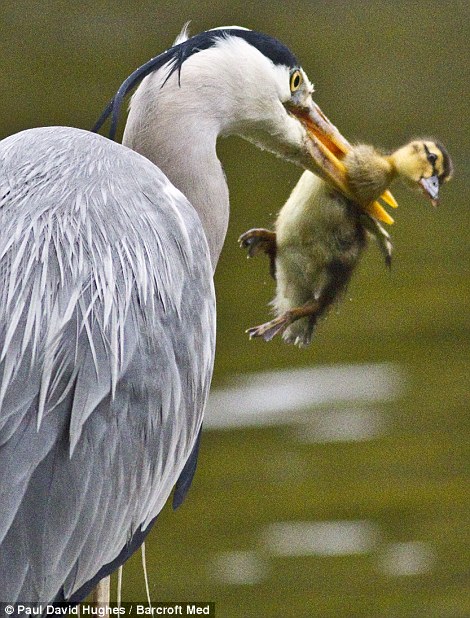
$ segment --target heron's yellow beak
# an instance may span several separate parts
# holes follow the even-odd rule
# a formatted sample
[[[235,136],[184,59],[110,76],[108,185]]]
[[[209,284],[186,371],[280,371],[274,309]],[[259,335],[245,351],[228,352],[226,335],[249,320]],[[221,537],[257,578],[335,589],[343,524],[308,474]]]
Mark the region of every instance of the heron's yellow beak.
[[[300,121],[305,127],[308,137],[307,147],[314,162],[315,171],[321,175],[331,184],[344,195],[354,201],[354,197],[349,187],[345,165],[341,161],[352,146],[349,143],[323,113],[319,107],[313,102],[312,107],[297,107],[293,105],[288,107],[288,111]],[[364,207],[365,211],[378,220],[392,225],[394,220],[377,200]],[[379,199],[395,209],[398,205],[390,192],[386,191]]]

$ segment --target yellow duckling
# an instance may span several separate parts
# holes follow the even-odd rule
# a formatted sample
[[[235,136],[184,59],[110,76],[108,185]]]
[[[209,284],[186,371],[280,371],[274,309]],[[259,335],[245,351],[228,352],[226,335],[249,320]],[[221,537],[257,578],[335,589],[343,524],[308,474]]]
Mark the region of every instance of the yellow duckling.
[[[309,172],[303,174],[277,218],[274,232],[263,229],[251,229],[240,237],[239,241],[251,257],[263,250],[270,258],[270,271],[277,281],[276,294],[272,304],[276,318],[266,323],[248,330],[250,337],[260,337],[268,341],[281,332],[286,342],[304,346],[309,344],[317,321],[345,289],[365,247],[368,233],[376,239],[385,257],[386,263],[390,265],[392,245],[389,235],[376,218],[370,215],[370,205],[383,194],[396,177],[419,186],[436,205],[440,186],[452,176],[452,163],[446,149],[440,144],[431,140],[414,140],[388,156],[370,146],[360,145],[351,148],[342,160],[345,166],[345,184],[353,199],[344,196],[332,188],[328,183]]]
[[[429,140],[414,140],[389,155],[380,154],[374,147],[366,145],[358,145],[353,148],[345,155],[343,162],[346,168],[346,176],[348,184],[355,201],[363,207],[377,199],[397,177],[412,184],[418,183],[430,198],[433,205],[437,205],[438,196],[440,185],[452,176],[452,163],[448,153],[444,146],[437,142]]]

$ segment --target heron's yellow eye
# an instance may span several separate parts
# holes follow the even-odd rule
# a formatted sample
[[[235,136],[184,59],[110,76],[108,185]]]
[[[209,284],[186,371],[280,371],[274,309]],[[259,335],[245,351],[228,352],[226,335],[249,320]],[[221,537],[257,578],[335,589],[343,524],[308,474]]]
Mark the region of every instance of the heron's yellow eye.
[[[291,93],[293,93],[299,89],[301,85],[303,80],[301,72],[299,70],[295,70],[291,75],[290,80],[290,87]]]

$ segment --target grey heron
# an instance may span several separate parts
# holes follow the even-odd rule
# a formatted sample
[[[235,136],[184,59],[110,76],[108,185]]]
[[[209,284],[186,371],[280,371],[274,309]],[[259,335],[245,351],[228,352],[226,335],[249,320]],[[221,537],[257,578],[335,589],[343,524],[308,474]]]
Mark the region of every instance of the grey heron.
[[[126,560],[141,543],[174,487],[173,505],[181,504],[194,474],[204,407],[211,379],[215,345],[215,301],[212,276],[225,238],[229,213],[229,196],[223,169],[215,151],[219,135],[238,135],[341,186],[340,156],[348,144],[312,100],[313,87],[292,52],[280,42],[263,34],[236,27],[216,29],[188,38],[184,36],[126,80],[104,114],[113,113],[113,131],[123,97],[141,81],[133,96],[122,145],[94,133],[69,127],[35,128],[18,133],[0,141],[0,601],[50,601],[83,599],[94,585]]]

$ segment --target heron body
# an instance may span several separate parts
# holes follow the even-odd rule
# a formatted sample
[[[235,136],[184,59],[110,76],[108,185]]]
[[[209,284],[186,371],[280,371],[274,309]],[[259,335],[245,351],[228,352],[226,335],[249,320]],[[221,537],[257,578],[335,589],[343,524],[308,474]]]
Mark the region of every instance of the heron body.
[[[0,142],[2,197],[0,212],[1,298],[0,308],[2,377],[0,394],[2,409],[0,463],[2,475],[0,571],[2,600],[53,600],[59,593],[67,599],[104,565],[112,561],[139,528],[146,528],[165,503],[193,447],[201,425],[203,406],[210,383],[214,354],[215,304],[208,247],[195,210],[157,168],[143,157],[100,136],[82,130],[56,127],[25,131]]]
[[[102,117],[113,113],[113,133],[123,96],[143,78],[133,98],[123,146],[89,132],[63,127],[32,129],[0,141],[0,601],[81,600],[95,583],[117,567],[137,548],[175,486],[174,505],[181,503],[194,475],[203,413],[213,367],[215,343],[215,304],[212,277],[225,236],[229,210],[228,188],[216,151],[217,136],[236,134],[301,166],[335,180],[338,174],[335,155],[348,144],[312,100],[313,87],[290,50],[271,37],[239,28],[225,28],[178,40],[176,45],[142,66],[123,83]]]

